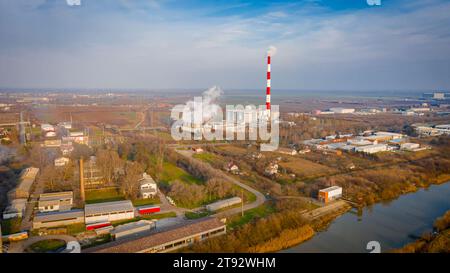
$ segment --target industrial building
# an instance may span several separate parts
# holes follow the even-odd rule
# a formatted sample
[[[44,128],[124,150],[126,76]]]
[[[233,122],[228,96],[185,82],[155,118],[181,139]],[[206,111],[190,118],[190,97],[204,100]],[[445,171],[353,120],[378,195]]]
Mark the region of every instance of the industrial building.
[[[374,144],[372,145],[362,146],[356,147],[353,149],[357,152],[359,152],[368,154],[372,154],[380,152],[387,151],[388,149],[388,145],[384,144]]]
[[[73,192],[71,191],[66,191],[68,192],[64,192],[48,193],[40,194],[38,205],[38,208],[40,212],[60,211],[66,211],[71,209],[73,204]]]
[[[140,187],[140,191],[141,197],[145,199],[150,198],[152,198],[157,195],[157,185],[156,183],[151,176],[146,173],[143,173],[143,175],[141,179],[139,181]]]
[[[20,218],[24,215],[26,207],[27,201],[27,199],[20,198],[22,199],[16,199],[12,200],[8,206],[7,206],[3,212],[3,219]]]
[[[111,234],[116,240],[138,235],[149,231],[155,228],[156,227],[155,222],[157,221],[140,220],[140,221],[129,223],[115,227],[112,231]]]
[[[38,213],[34,216],[33,223],[33,229],[55,227],[71,225],[71,224],[84,223],[85,219],[83,210],[77,209],[78,210],[73,210],[61,212],[54,212]]]
[[[293,155],[297,155],[297,151],[295,149],[285,148],[279,148],[275,151],[282,154]]]
[[[320,190],[319,189],[318,198],[319,200],[325,203],[335,200],[341,197],[342,197],[342,187],[337,186],[334,186],[327,188]]]
[[[28,199],[30,195],[30,191],[33,184],[39,171],[39,168],[30,167],[23,170],[20,176],[19,183],[16,188],[8,193],[8,195],[14,198],[21,198]]]
[[[351,108],[344,108],[340,107],[336,107],[334,108],[330,108],[329,111],[330,111],[337,114],[347,114],[354,113],[355,111],[355,109]]]
[[[119,241],[110,243],[89,249],[85,252],[106,253],[159,253],[168,252],[191,245],[195,242],[198,242],[206,239],[225,234],[226,232],[226,225],[217,218],[210,217],[198,220],[191,220],[186,224],[174,226],[160,232],[125,241]]]
[[[416,143],[403,143],[401,144],[400,145],[400,150],[403,150],[412,151],[416,150],[420,148],[420,144]]]
[[[239,197],[234,197],[227,199],[218,201],[210,204],[206,205],[206,209],[209,211],[215,211],[231,206],[238,204],[240,204],[242,201],[243,200]]]
[[[91,204],[85,204],[85,220],[86,224],[91,224],[101,222],[109,222],[134,218],[134,208],[130,200],[126,200],[122,201],[108,202],[103,203]]]

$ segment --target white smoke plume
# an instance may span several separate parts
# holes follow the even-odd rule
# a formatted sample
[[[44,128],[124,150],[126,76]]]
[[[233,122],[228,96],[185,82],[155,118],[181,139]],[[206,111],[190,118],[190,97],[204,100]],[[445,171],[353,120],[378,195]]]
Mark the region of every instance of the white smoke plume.
[[[274,56],[277,52],[277,48],[274,46],[269,46],[268,51],[267,49],[267,54],[271,56]]]
[[[4,164],[5,163],[13,158],[14,158],[15,153],[15,149],[10,148],[6,146],[0,144],[0,164]]]
[[[207,90],[202,93],[202,124],[214,118],[218,112],[222,110],[216,102],[223,93],[222,89],[217,86],[213,86]],[[191,100],[186,103],[187,108],[190,109],[186,112],[194,113],[194,102],[195,101]],[[184,118],[190,118],[189,114],[185,112],[183,115]]]

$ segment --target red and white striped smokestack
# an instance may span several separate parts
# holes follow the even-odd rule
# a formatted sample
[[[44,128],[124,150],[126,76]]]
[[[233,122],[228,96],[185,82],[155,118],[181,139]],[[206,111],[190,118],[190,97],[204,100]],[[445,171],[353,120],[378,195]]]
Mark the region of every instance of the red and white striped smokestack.
[[[270,93],[271,85],[271,56],[269,51],[267,59],[267,78],[266,97],[266,109],[270,114],[271,104],[271,97]]]

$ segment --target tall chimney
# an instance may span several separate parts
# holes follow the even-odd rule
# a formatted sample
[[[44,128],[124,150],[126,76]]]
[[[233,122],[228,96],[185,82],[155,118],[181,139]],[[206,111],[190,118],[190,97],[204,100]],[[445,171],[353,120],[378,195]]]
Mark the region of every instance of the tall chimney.
[[[270,53],[268,53],[267,64],[267,79],[266,98],[266,108],[267,112],[269,115],[270,117],[271,103],[270,91],[271,85],[271,58]]]
[[[80,177],[80,196],[83,203],[85,202],[85,197],[84,180],[84,169],[83,158],[80,158],[79,163],[80,171],[79,169]]]

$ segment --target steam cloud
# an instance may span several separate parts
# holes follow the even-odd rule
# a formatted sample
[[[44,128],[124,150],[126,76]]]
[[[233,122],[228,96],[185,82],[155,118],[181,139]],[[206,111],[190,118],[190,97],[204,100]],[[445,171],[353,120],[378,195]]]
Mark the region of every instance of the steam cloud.
[[[204,123],[210,120],[215,117],[216,114],[221,110],[220,106],[215,103],[218,99],[223,93],[222,89],[221,88],[217,86],[213,86],[207,90],[202,93],[202,97],[203,101],[202,108],[203,113],[202,114],[202,123]],[[191,113],[195,112],[194,111],[194,102],[195,101],[191,100],[186,103],[186,105]],[[183,113],[183,117],[190,118],[189,115],[185,115],[185,113]]]
[[[268,51],[267,49],[267,54],[271,56],[274,56],[277,52],[277,48],[274,46],[269,46]]]
[[[15,153],[15,150],[0,144],[0,164],[3,164],[14,157]]]

